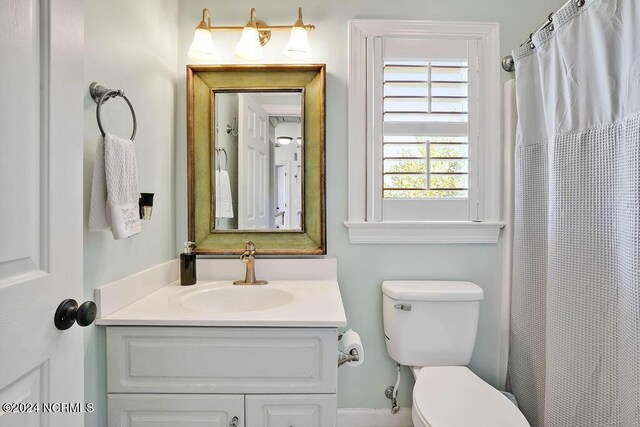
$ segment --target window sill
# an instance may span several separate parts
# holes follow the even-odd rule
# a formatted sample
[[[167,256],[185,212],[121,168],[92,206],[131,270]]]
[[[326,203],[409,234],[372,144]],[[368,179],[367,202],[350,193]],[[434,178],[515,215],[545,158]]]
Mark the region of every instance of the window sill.
[[[437,221],[431,222],[381,222],[347,221],[343,223],[349,229],[349,241],[353,244],[494,244],[498,242],[501,229],[506,225],[501,222],[473,222],[469,221],[441,222]]]

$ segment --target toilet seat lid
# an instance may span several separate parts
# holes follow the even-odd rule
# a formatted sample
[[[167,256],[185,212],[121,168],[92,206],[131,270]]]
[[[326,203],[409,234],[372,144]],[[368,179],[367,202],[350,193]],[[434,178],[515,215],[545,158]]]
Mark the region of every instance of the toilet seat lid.
[[[418,373],[413,393],[414,411],[419,416],[426,426],[451,427],[469,426],[482,427],[529,427],[528,423],[520,411],[510,400],[497,390],[482,380],[467,368],[459,366],[449,367],[425,367]]]

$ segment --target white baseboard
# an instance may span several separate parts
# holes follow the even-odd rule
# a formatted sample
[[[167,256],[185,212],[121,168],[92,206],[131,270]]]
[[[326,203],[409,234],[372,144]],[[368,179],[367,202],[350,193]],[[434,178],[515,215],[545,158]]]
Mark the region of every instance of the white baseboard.
[[[338,427],[413,427],[411,412],[411,408],[401,408],[400,412],[396,414],[391,414],[390,409],[369,409],[347,408],[340,408],[338,411]]]

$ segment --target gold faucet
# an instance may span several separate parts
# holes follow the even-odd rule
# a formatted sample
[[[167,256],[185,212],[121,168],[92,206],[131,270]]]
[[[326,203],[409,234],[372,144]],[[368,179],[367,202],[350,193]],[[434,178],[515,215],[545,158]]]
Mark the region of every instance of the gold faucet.
[[[246,263],[246,270],[245,277],[244,281],[239,280],[232,283],[235,285],[263,285],[269,282],[262,280],[256,280],[255,271],[255,258],[256,248],[254,243],[250,241],[246,242],[245,251],[240,258],[241,262]]]

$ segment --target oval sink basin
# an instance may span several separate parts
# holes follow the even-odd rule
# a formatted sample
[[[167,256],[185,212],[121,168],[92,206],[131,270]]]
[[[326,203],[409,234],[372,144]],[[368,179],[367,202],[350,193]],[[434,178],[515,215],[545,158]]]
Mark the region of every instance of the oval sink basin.
[[[213,288],[192,292],[179,299],[178,304],[185,308],[210,312],[249,312],[267,310],[287,305],[293,301],[293,295],[287,291],[261,286],[252,286],[237,286]]]

